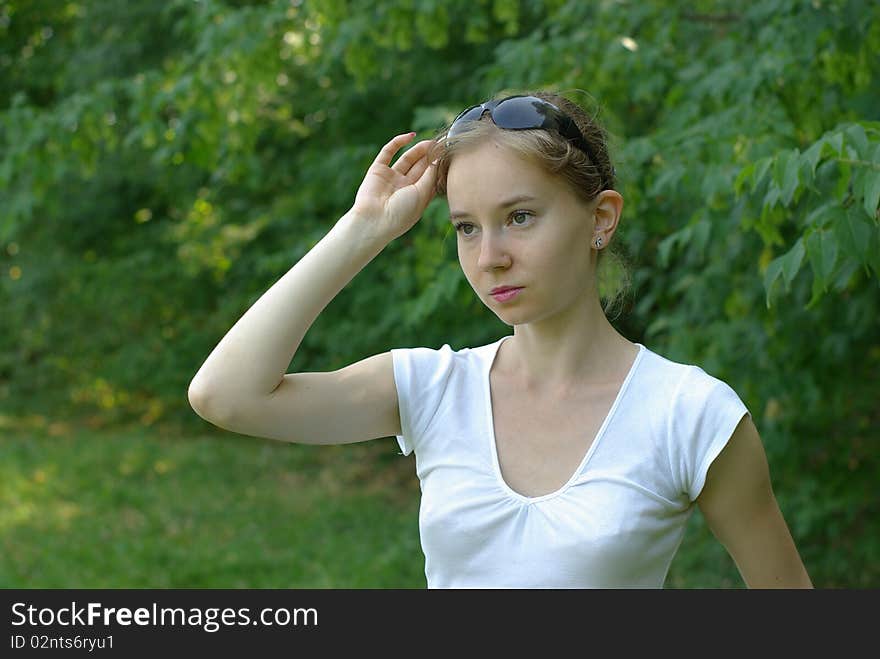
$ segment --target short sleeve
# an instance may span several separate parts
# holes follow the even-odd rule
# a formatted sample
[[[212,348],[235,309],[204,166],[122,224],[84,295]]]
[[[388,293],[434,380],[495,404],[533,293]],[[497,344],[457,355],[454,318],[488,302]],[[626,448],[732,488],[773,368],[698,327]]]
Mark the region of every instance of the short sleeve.
[[[681,379],[674,395],[673,413],[670,418],[671,468],[677,491],[687,495],[691,502],[696,500],[703,488],[710,465],[726,445],[743,416],[749,411],[736,392],[726,383],[708,374],[699,367],[690,365]]]
[[[437,350],[422,347],[391,349],[395,383],[397,391],[402,435],[395,435],[403,455],[407,456],[418,448],[419,443],[441,403],[452,369],[454,352],[447,343]]]

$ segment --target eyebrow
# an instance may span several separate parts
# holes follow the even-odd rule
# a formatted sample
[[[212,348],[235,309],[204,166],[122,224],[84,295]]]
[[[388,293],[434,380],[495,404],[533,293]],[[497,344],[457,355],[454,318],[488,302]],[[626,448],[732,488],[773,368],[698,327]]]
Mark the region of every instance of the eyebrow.
[[[497,207],[497,209],[506,208],[518,203],[530,201],[535,201],[537,198],[529,195],[519,195],[502,202]],[[469,217],[468,213],[460,211],[450,211],[449,219],[453,220],[464,217]]]

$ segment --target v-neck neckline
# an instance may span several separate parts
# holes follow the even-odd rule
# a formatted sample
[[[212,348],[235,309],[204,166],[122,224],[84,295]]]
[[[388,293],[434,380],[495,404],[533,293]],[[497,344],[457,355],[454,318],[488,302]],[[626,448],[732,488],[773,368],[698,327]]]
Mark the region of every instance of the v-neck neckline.
[[[488,435],[492,457],[495,477],[501,487],[509,496],[518,501],[528,504],[532,504],[559,496],[571,487],[574,482],[582,473],[605,434],[608,426],[625,394],[641,360],[646,350],[645,346],[639,343],[635,343],[639,348],[634,360],[611,406],[594,438],[582,459],[570,477],[561,487],[554,491],[540,496],[526,496],[512,489],[505,480],[501,472],[497,446],[491,388],[491,371],[502,343],[514,335],[508,335],[498,340],[491,348],[483,374]]]

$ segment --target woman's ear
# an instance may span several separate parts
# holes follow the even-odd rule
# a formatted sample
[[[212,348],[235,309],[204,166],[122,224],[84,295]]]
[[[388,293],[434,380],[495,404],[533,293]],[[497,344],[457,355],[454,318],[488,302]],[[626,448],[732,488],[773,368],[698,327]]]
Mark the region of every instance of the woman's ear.
[[[606,245],[610,242],[613,235],[616,230],[619,221],[623,206],[623,198],[617,191],[611,190],[607,190],[600,192],[596,199],[593,214],[595,222],[593,241],[597,237],[601,237]]]

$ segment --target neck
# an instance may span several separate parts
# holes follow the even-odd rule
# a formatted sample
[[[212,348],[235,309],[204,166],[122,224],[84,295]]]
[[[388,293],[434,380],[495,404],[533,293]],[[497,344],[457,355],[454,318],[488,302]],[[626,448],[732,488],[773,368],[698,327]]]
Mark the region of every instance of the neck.
[[[522,390],[538,395],[561,396],[572,395],[587,388],[594,389],[607,385],[618,385],[630,367],[638,348],[616,331],[607,319],[599,303],[598,296],[591,296],[590,300],[580,305],[574,305],[562,313],[535,322],[514,326],[514,336],[502,346],[505,351],[503,374],[512,379]]]

